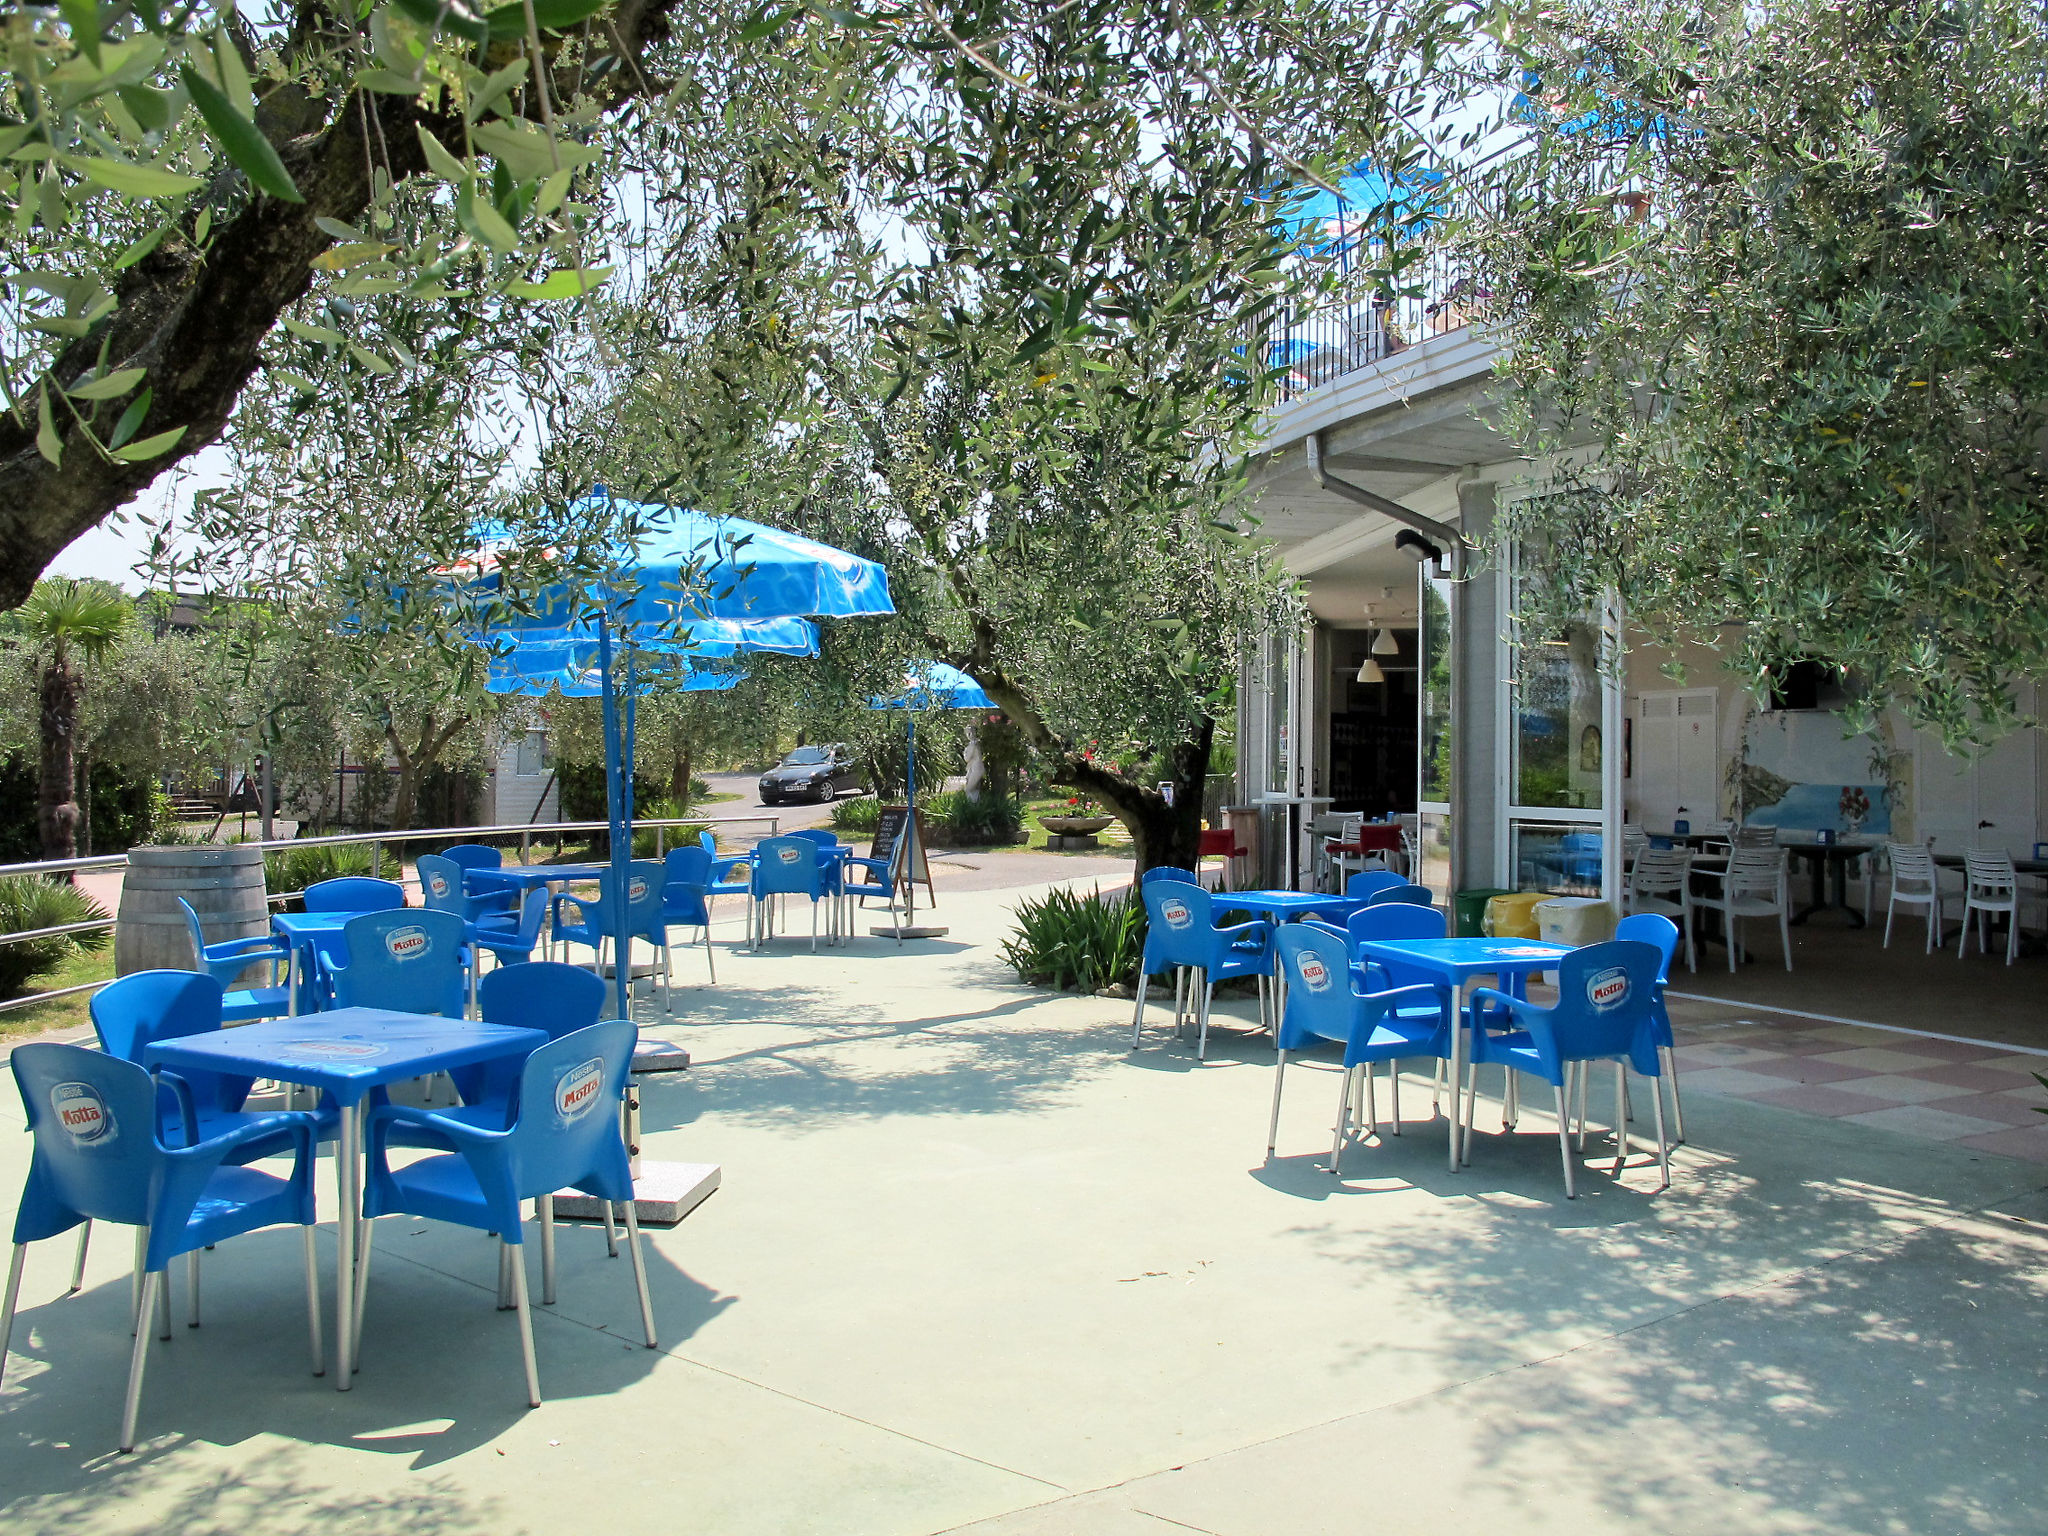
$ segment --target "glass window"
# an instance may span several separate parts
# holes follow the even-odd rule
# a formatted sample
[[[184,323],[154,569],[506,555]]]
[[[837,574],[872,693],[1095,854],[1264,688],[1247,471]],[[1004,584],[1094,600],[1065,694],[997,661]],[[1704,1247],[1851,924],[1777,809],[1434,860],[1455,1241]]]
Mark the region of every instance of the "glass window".
[[[1451,798],[1451,755],[1452,751],[1450,579],[1423,572],[1419,604],[1419,802],[1448,805]]]
[[[547,734],[540,730],[531,730],[523,734],[518,744],[515,771],[521,775],[539,775],[548,771]]]
[[[1516,622],[1512,693],[1513,803],[1523,806],[1598,810],[1602,803],[1602,683],[1598,629],[1589,623],[1570,623],[1562,633],[1542,633]]]
[[[1518,890],[1596,896],[1600,893],[1602,876],[1602,832],[1591,826],[1517,822],[1512,825],[1514,882]]]

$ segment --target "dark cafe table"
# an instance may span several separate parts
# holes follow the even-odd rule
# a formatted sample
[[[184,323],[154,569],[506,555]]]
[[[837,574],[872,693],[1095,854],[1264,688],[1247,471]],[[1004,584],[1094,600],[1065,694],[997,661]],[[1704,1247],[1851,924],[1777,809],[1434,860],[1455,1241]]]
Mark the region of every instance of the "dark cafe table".
[[[363,1137],[368,1095],[376,1087],[504,1057],[527,1055],[549,1040],[545,1031],[474,1023],[458,1019],[369,1008],[348,1008],[267,1021],[160,1041],[145,1050],[145,1064],[153,1068],[194,1069],[302,1085],[323,1091],[340,1108],[336,1168],[338,1190],[336,1330],[337,1391],[349,1391],[360,1315],[357,1254],[363,1172]]]
[[[1801,925],[1816,912],[1838,910],[1845,913],[1854,929],[1866,926],[1862,913],[1849,905],[1846,894],[1848,869],[1851,863],[1879,851],[1882,845],[1866,842],[1843,842],[1823,843],[1811,838],[1781,843],[1794,862],[1807,864],[1809,872],[1809,899],[1805,906],[1790,916],[1790,925]]]

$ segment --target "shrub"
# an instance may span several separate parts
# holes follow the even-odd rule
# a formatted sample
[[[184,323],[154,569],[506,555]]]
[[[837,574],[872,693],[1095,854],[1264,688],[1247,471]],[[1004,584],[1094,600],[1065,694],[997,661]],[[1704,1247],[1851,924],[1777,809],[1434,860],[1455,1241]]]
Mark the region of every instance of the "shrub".
[[[286,894],[295,895],[311,885],[327,879],[345,876],[370,876],[373,872],[372,848],[367,844],[319,844],[275,850],[265,854],[265,874],[267,890],[272,895]],[[384,861],[394,878],[397,867],[394,853]]]
[[[1135,985],[1143,948],[1145,921],[1143,906],[1122,892],[1103,897],[1098,888],[1085,898],[1063,889],[1054,889],[1041,898],[1024,900],[1017,908],[1018,928],[1003,946],[1004,956],[1025,983],[1090,993],[1114,984]]]
[[[1016,802],[1000,794],[969,795],[964,792],[949,792],[933,797],[928,813],[931,835],[948,843],[979,846],[1006,845],[1018,841],[1023,831],[1023,810]]]
[[[831,805],[830,824],[835,830],[860,834],[872,834],[879,824],[881,801],[873,796],[862,796],[854,798],[837,800]]]
[[[37,876],[19,875],[0,878],[0,932],[16,933],[108,918],[106,911],[77,887]],[[106,946],[109,930],[101,929],[70,935],[0,945],[0,997],[18,997],[29,980],[54,970],[76,952],[97,952]]]

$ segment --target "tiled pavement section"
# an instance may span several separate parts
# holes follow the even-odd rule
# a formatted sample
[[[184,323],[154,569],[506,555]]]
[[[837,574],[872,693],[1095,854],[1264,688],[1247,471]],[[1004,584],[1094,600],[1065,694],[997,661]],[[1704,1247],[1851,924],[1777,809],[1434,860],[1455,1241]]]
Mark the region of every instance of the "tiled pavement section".
[[[2048,1118],[2036,1106],[2048,1106],[2048,1093],[2032,1074],[2048,1072],[2048,1055],[2020,1053],[2005,1045],[1964,1043],[1851,1025],[1831,1025],[1714,1011],[1674,1020],[1682,1089],[1739,1098],[2048,1165]]]

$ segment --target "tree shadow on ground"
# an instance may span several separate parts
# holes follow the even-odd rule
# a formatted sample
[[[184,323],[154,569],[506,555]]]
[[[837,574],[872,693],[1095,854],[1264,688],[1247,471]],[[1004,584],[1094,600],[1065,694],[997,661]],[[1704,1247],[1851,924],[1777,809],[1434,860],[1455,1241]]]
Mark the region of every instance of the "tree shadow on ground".
[[[1471,1431],[1469,1476],[1501,1500],[1563,1484],[1645,1530],[1779,1530],[1784,1517],[1830,1532],[2010,1531],[2040,1523],[2036,1446],[2044,1392],[2033,1346],[2048,1321],[2048,1202],[2026,1166],[1932,1150],[1880,1133],[1717,1100],[1687,1106],[1695,1135],[1664,1192],[1642,1138],[1619,1180],[1608,1141],[1579,1165],[1580,1199],[1565,1201],[1552,1121],[1527,1109],[1519,1133],[1481,1132],[1468,1169],[1448,1172],[1443,1121],[1425,1122],[1426,1089],[1402,1135],[1351,1147],[1339,1179],[1328,1173],[1329,1148],[1286,1147],[1251,1176],[1331,1213],[1297,1228],[1330,1262],[1357,1267],[1448,1319],[1425,1341],[1386,1340],[1356,1354],[1425,1350],[1470,1399],[1453,1411]],[[1391,1197],[1416,1189],[1469,1207],[1455,1222]],[[1318,1073],[1314,1096],[1335,1113],[1335,1076]]]

